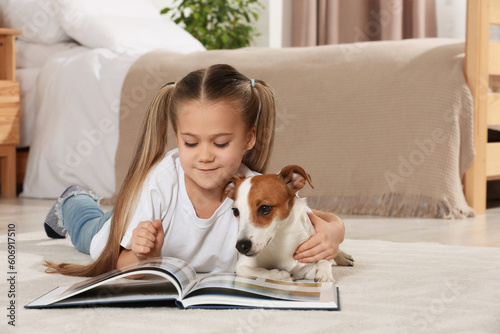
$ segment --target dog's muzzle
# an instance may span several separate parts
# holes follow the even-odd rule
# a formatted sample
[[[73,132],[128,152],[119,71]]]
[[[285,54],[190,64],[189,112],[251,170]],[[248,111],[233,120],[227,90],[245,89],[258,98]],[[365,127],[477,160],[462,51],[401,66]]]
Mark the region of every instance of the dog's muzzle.
[[[243,240],[238,240],[236,244],[236,249],[237,249],[239,253],[246,255],[250,250],[252,247],[252,241],[248,239],[241,239]]]

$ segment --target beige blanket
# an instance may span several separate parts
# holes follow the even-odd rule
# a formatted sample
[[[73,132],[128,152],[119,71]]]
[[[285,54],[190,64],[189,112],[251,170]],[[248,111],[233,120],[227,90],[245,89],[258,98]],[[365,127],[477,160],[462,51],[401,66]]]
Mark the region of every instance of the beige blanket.
[[[118,189],[122,182],[129,164],[142,118],[155,91],[164,83],[179,80],[190,71],[218,63],[230,63],[249,77],[265,80],[274,88],[278,102],[276,141],[269,172],[278,172],[284,165],[299,164],[311,175],[315,189],[304,189],[300,196],[307,196],[312,207],[344,214],[366,214],[453,218],[473,215],[472,209],[467,205],[462,190],[461,178],[474,158],[473,137],[473,114],[472,99],[463,75],[464,44],[453,40],[425,39],[393,42],[376,42],[305,48],[270,49],[252,48],[236,50],[210,51],[185,55],[159,51],[145,54],[130,69],[123,86],[120,114],[120,137],[116,157],[116,184]],[[170,148],[176,143],[170,139]]]

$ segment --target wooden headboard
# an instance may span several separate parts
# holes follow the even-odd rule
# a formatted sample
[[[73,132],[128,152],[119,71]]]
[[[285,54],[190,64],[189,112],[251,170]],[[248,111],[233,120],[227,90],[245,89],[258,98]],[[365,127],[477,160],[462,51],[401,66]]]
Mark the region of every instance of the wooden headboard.
[[[465,196],[469,205],[479,214],[484,213],[486,209],[486,188],[487,180],[500,180],[500,143],[488,143],[487,133],[489,125],[500,125],[500,94],[489,92],[490,76],[500,76],[500,43],[490,42],[490,24],[500,25],[500,0],[468,0],[467,7],[466,54],[465,73],[474,101],[474,135],[476,154],[474,162],[465,174],[464,183]]]

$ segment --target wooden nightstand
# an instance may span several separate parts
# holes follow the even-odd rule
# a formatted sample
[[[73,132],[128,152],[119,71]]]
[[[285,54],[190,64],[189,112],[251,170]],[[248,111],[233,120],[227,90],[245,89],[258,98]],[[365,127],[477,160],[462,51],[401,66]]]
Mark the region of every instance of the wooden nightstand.
[[[15,80],[15,36],[22,32],[19,30],[0,28],[0,168],[1,198],[11,198],[16,197],[16,146],[19,142],[19,84]]]

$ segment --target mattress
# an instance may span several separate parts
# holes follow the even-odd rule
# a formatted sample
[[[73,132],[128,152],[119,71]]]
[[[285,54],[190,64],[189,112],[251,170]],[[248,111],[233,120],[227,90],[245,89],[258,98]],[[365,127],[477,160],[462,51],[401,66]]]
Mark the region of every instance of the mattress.
[[[36,86],[36,82],[41,68],[22,68],[16,70],[16,79],[20,84],[20,138],[19,147],[28,147],[32,142],[36,114],[35,109]]]
[[[32,144],[36,114],[36,106],[37,80],[40,70],[51,57],[65,52],[74,48],[81,51],[85,49],[75,43],[70,42],[66,43],[58,43],[49,45],[25,42],[21,40],[16,40],[16,79],[20,84],[20,142],[17,147],[28,147]]]

